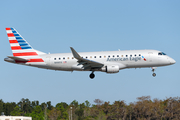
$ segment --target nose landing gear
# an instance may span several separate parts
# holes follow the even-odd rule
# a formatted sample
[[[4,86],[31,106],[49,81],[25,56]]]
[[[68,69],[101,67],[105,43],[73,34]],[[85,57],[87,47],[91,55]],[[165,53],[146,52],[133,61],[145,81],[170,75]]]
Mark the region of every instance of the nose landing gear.
[[[153,73],[152,76],[155,77],[156,75],[156,73]]]
[[[153,72],[152,76],[155,77],[156,76],[156,72],[155,74],[154,72],[156,68],[154,67],[152,67],[152,72]]]
[[[95,76],[94,72],[93,72],[89,75],[89,76],[92,80]]]

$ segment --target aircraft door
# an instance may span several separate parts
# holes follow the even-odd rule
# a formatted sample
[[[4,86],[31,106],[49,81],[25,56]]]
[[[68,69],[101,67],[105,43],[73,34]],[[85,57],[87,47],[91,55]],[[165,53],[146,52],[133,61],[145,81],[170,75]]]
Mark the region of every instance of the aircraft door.
[[[46,57],[45,63],[48,65],[51,65],[51,57]]]
[[[149,56],[149,60],[147,61],[152,62],[153,54],[153,52],[149,52],[148,54]]]

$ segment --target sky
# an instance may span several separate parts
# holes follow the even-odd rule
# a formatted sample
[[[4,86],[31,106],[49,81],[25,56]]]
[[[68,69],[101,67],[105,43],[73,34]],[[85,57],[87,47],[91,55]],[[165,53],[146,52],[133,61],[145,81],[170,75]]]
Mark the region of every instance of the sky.
[[[95,99],[100,99],[104,101],[109,101],[112,105],[114,101],[123,100],[128,104],[137,101],[137,97],[147,96],[151,96],[151,99],[157,98],[162,100],[168,97],[180,97],[180,81],[179,77],[180,59],[179,55],[180,49],[180,0],[175,0],[171,1],[167,0],[115,0],[111,1],[107,0],[71,0],[67,1],[63,0],[53,0],[49,1],[35,0],[20,0],[16,1],[10,0],[3,0],[0,4],[0,38],[1,42],[0,55],[0,83],[1,88],[0,97],[5,102],[18,102],[23,98],[27,98],[32,101],[37,100],[41,103],[49,101],[55,106],[57,103],[64,102],[70,104],[73,100],[77,100],[80,104],[87,100],[93,105]],[[158,67],[155,72],[158,76],[152,77],[151,68],[129,69],[122,70],[115,74],[107,74],[103,72],[95,72],[96,77],[92,80],[88,77],[91,72],[80,72],[76,71],[72,72],[58,71],[48,70],[8,63],[4,61],[5,57],[12,54],[5,29],[7,27],[14,27],[28,42],[33,48],[46,53],[71,53],[70,47],[72,47],[78,52],[103,51],[128,50],[151,49],[159,50],[164,52],[169,56],[176,60],[176,64],[164,67]]]

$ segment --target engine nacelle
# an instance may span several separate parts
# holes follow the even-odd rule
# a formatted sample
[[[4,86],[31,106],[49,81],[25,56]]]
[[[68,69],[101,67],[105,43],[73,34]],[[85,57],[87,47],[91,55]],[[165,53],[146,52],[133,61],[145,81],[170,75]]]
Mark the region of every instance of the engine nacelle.
[[[101,69],[102,72],[111,73],[118,73],[119,71],[119,66],[117,65],[110,65],[106,66],[102,68]]]

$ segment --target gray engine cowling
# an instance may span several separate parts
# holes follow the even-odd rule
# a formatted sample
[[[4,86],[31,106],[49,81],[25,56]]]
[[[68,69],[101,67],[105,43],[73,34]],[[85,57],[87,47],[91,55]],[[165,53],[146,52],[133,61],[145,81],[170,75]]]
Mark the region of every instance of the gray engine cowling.
[[[117,65],[108,65],[101,68],[102,73],[103,72],[110,73],[118,73],[119,71],[119,66]]]

